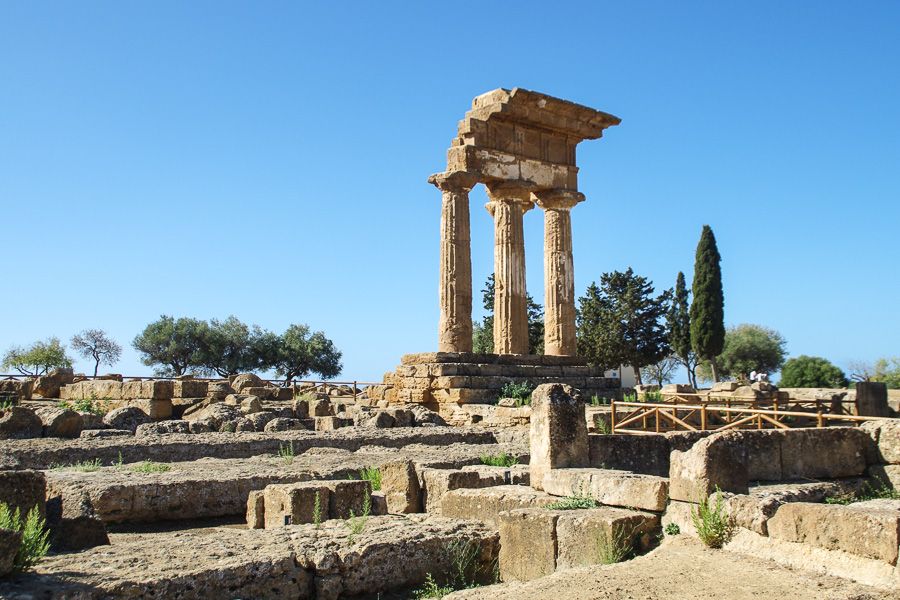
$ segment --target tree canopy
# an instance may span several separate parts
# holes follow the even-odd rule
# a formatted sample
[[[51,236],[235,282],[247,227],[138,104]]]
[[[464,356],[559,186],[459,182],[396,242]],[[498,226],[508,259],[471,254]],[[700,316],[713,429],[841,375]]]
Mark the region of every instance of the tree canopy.
[[[752,371],[771,373],[779,370],[784,363],[786,354],[786,342],[781,334],[774,330],[763,326],[751,324],[743,324],[730,328],[726,332],[723,351],[716,358],[720,376],[731,377],[742,380],[748,380]],[[704,364],[701,369],[704,378],[711,379],[713,374]]]
[[[141,353],[144,364],[156,367],[157,374],[179,376],[187,373],[212,374],[224,377],[244,372],[274,371],[277,376],[289,380],[316,372],[326,379],[335,377],[342,371],[341,354],[322,331],[312,332],[307,325],[290,325],[283,335],[279,335],[254,325],[249,326],[232,315],[222,321],[212,318],[209,322],[188,318],[177,319],[164,315],[158,320],[148,325],[134,341],[134,347]]]
[[[72,348],[83,357],[94,361],[94,376],[97,376],[100,363],[112,367],[119,359],[122,352],[122,347],[108,336],[102,329],[87,329],[76,335],[71,339]]]
[[[55,368],[68,368],[72,367],[72,361],[66,354],[65,348],[57,337],[51,337],[44,341],[37,341],[26,348],[14,347],[7,351],[3,358],[2,365],[3,370],[13,369],[24,375],[35,376],[40,376]]]
[[[848,381],[843,371],[825,358],[803,355],[786,360],[781,370],[780,387],[815,388],[841,388],[848,386]]]
[[[718,380],[718,367],[716,357],[723,352],[725,343],[724,304],[720,264],[721,259],[713,232],[709,225],[704,225],[696,251],[693,284],[693,300],[690,307],[690,327],[692,348],[699,358],[710,361],[713,382]]]
[[[624,273],[616,271],[601,275],[600,286],[593,282],[588,288],[584,297],[579,298],[579,309],[577,318],[578,352],[592,364],[608,369],[616,368],[624,364],[633,366],[639,384],[641,380],[640,368],[657,363],[670,354],[670,348],[664,319],[668,311],[672,291],[666,290],[658,296],[654,296],[654,288],[647,278],[635,275],[630,267]]]
[[[133,346],[141,355],[142,363],[148,366],[154,366],[156,374],[162,376],[179,376],[192,372],[198,372],[204,367],[203,352],[208,324],[201,320],[183,317],[176,319],[172,316],[162,315],[160,319],[149,324],[133,341]]]
[[[669,332],[669,342],[674,356],[686,369],[692,385],[696,386],[696,355],[692,349],[691,338],[691,326],[689,304],[689,293],[686,287],[684,273],[678,272],[673,298],[667,317],[667,324]]]

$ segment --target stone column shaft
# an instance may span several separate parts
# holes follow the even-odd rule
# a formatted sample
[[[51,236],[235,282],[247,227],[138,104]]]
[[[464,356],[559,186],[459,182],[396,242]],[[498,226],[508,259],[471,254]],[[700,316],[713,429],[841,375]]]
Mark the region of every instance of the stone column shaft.
[[[494,219],[495,231],[494,275],[495,279],[494,318],[494,352],[498,354],[528,354],[529,346],[526,295],[526,280],[523,222],[523,215],[534,206],[530,199],[530,193],[525,190],[489,189],[490,200],[486,207]]]
[[[548,355],[572,356],[576,354],[576,317],[574,283],[574,266],[572,246],[571,208],[584,197],[579,192],[538,192],[538,203],[544,210],[545,233],[544,238],[544,264],[545,286],[544,322],[545,328],[544,353]]]
[[[442,190],[440,261],[438,351],[443,352],[471,352],[473,331],[472,318],[472,287],[469,200],[468,193],[474,183],[472,179],[461,173],[436,175],[428,180]]]

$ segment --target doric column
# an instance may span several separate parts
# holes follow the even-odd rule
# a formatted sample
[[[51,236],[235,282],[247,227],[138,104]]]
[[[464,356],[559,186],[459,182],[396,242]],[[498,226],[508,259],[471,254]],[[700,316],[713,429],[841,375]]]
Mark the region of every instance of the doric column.
[[[463,172],[433,174],[428,181],[442,191],[439,300],[440,308],[438,340],[438,350],[442,352],[471,352],[473,331],[472,320],[472,288],[469,201],[468,193],[477,181],[471,174]]]
[[[584,195],[577,191],[559,190],[535,192],[537,203],[544,211],[544,266],[545,288],[544,323],[544,353],[548,355],[572,356],[576,354],[576,314],[574,288],[574,275],[571,222],[571,208],[584,199]]]
[[[494,274],[495,278],[494,317],[494,352],[498,354],[527,354],[529,350],[528,325],[526,301],[526,280],[523,225],[523,214],[534,206],[527,188],[505,184],[501,185],[488,185],[488,194],[490,201],[485,205],[494,220],[495,230]]]

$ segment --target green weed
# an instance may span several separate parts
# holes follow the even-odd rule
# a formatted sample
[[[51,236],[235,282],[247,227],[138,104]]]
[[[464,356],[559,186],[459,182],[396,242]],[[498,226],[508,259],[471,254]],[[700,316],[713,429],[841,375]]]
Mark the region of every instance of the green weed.
[[[278,451],[278,456],[284,461],[285,465],[291,465],[295,457],[295,452],[292,441],[291,443],[285,444],[281,444]]]
[[[320,528],[322,521],[322,507],[321,503],[320,492],[317,491],[315,495],[314,501],[313,514],[313,522],[316,529]]]
[[[589,496],[585,495],[580,489],[578,492],[571,496],[562,499],[556,502],[547,505],[545,508],[551,510],[571,510],[595,508],[601,505],[598,502]]]
[[[372,491],[377,491],[381,490],[382,484],[382,475],[380,469],[377,467],[367,467],[359,470],[359,477],[361,480],[370,481]]]
[[[100,470],[102,467],[102,462],[98,457],[97,459],[87,460],[66,465],[58,463],[52,463],[49,468],[52,470],[72,470],[80,472],[94,472]]]
[[[598,537],[597,542],[597,553],[599,564],[612,564],[624,561],[633,553],[633,545],[631,539],[631,532],[627,532],[624,527],[612,525],[610,532],[603,530]]]
[[[714,504],[708,497],[704,496],[695,509],[691,509],[692,521],[702,542],[710,548],[719,549],[730,540],[733,534],[734,528],[733,520],[726,513],[723,496],[717,485]]]
[[[825,498],[825,503],[845,505],[865,501],[879,499],[887,499],[896,500],[900,499],[900,490],[896,490],[889,484],[880,479],[876,478],[874,484],[866,482],[858,492],[829,497]]]
[[[502,452],[498,454],[484,454],[479,457],[482,464],[485,465],[499,467],[510,467],[519,463],[516,457],[505,452]]]
[[[15,572],[26,571],[38,563],[47,553],[49,549],[49,531],[45,526],[45,520],[41,517],[37,506],[32,507],[27,514],[23,523],[19,508],[12,512],[8,505],[0,502],[0,529],[7,529],[22,532],[22,539],[13,561],[13,568]]]
[[[675,536],[680,534],[680,527],[675,523],[668,523],[664,529],[664,533],[669,536]]]
[[[531,396],[535,386],[526,381],[521,382],[508,382],[501,387],[500,398],[515,398],[517,407],[530,404]]]
[[[439,599],[457,590],[448,585],[441,586],[437,584],[431,573],[427,573],[424,584],[412,592],[412,597],[414,600]]]
[[[131,471],[137,473],[159,473],[171,471],[171,465],[145,460],[129,467]]]

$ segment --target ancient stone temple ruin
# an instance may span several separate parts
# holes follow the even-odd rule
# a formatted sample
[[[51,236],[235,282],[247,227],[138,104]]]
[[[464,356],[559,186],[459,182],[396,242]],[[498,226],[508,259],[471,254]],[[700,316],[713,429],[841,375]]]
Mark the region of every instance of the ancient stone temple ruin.
[[[447,152],[447,170],[427,179],[442,192],[440,259],[438,353],[405,355],[398,370],[386,375],[384,384],[368,391],[390,402],[420,402],[450,418],[456,405],[496,402],[500,388],[509,381],[526,380],[535,385],[549,381],[567,383],[587,394],[608,392],[619,383],[603,377],[603,371],[589,366],[576,355],[574,269],[572,247],[571,210],[585,198],[577,186],[576,146],[583,140],[600,138],[605,128],[619,124],[618,117],[577,104],[520,88],[494,90],[475,98]],[[489,199],[486,208],[494,222],[495,307],[493,336],[495,354],[472,354],[472,285],[469,192],[478,183],[485,185]],[[544,214],[545,355],[529,355],[523,218],[536,204]]]

